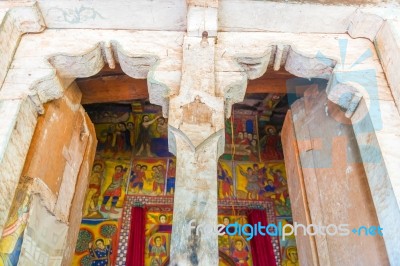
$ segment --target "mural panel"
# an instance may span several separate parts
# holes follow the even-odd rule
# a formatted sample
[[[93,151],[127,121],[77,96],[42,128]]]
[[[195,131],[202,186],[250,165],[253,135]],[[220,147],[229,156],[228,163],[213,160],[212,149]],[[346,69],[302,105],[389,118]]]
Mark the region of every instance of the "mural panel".
[[[221,199],[229,199],[234,197],[235,196],[234,185],[234,178],[232,168],[232,164],[234,164],[230,161],[227,161],[219,160],[217,168],[218,190],[218,198]]]
[[[292,235],[287,235],[284,240],[280,237],[280,245],[282,260],[282,266],[300,266],[298,258],[296,242],[294,234],[290,234]],[[293,220],[289,219],[278,218],[277,222],[282,224],[282,228],[285,224],[289,224],[288,223],[293,225]],[[285,229],[289,230],[291,229],[287,228]]]
[[[266,175],[266,167],[264,163],[244,162],[237,162],[235,167],[237,187],[236,189],[237,193],[237,198],[242,199],[258,200],[263,198],[265,193],[265,185],[267,180]]]
[[[95,126],[98,143],[97,152],[103,159],[128,159],[131,157],[132,149],[135,145],[134,120],[129,108],[124,105],[111,105],[98,110],[93,110],[89,108],[88,112]]]
[[[173,155],[168,151],[168,121],[159,114],[143,113],[135,115],[135,126],[136,124],[135,133],[136,137],[135,150],[135,157],[168,157]]]
[[[20,253],[23,240],[23,234],[26,227],[29,216],[30,202],[30,197],[28,194],[27,187],[22,183],[20,183],[17,188],[13,203],[11,207],[8,220],[5,226],[1,237],[0,244],[0,265],[17,265]]]
[[[238,113],[233,115],[230,119],[226,120],[226,132],[225,136],[226,140],[225,149],[225,154],[223,155],[223,159],[232,160],[230,159],[245,161],[259,161],[259,151],[257,123],[257,115],[252,113]]]
[[[84,219],[82,221],[75,250],[75,254],[73,260],[73,265],[91,266],[94,265],[115,265],[115,261],[117,253],[118,243],[118,220],[103,220],[105,219],[88,220]]]
[[[277,162],[273,163],[267,163],[267,184],[264,189],[264,198],[271,198],[274,202],[275,207],[277,216],[283,216],[287,217],[292,215],[291,212],[291,208],[288,190],[288,186],[284,162]]]
[[[218,237],[218,243],[220,254],[220,266],[225,265],[232,265],[232,261],[236,265],[247,266],[252,265],[252,259],[250,247],[250,242],[246,240],[243,236],[235,235],[237,236],[230,236],[226,234]],[[241,225],[248,223],[246,215],[218,215],[218,223],[227,225],[231,223],[237,223]]]
[[[143,194],[148,195],[165,195],[166,186],[167,164],[167,159],[149,159],[134,159],[132,165],[131,174],[129,179],[128,194],[133,195]]]
[[[84,214],[84,218],[92,218],[96,219],[103,218],[118,218],[121,214],[125,193],[128,176],[128,170],[130,166],[130,161],[124,161],[106,160],[96,159],[93,166],[89,181],[89,187],[86,195],[83,212]]]
[[[145,265],[157,266],[166,265],[169,258],[170,243],[171,239],[172,223],[172,208],[168,207],[152,207],[146,214],[146,230],[145,234],[146,238],[145,257]]]

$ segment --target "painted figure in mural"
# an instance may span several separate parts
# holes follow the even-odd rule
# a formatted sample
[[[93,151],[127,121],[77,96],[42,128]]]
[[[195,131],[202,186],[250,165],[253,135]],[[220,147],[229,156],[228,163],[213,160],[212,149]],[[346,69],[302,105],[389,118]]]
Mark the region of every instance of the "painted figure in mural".
[[[231,176],[229,176],[228,172],[224,169],[220,163],[218,163],[217,173],[217,177],[220,182],[220,189],[222,198],[228,198],[232,196],[233,194],[232,188],[233,182]]]
[[[128,122],[127,125],[127,130],[129,134],[129,148],[132,149],[130,148],[134,147],[134,124],[132,122]]]
[[[260,139],[260,146],[263,147],[262,155],[262,159],[265,160],[282,160],[283,158],[283,152],[282,152],[280,136],[278,135],[275,127],[271,125],[267,125],[264,127],[265,135],[265,136]]]
[[[238,239],[238,240],[235,241],[235,245],[234,250],[232,253],[232,256],[235,262],[235,265],[240,266],[249,266],[248,262],[249,258],[249,253],[244,246],[243,241]]]
[[[112,125],[109,125],[107,131],[102,134],[105,134],[106,138],[104,145],[104,151],[106,152],[110,150],[114,150],[116,139],[116,129],[114,124],[110,124]]]
[[[167,181],[167,191],[166,191],[168,195],[172,195],[174,194],[175,184],[175,180],[176,170],[174,160],[170,159],[168,161]]]
[[[91,175],[89,179],[89,187],[87,193],[84,210],[84,212],[83,216],[85,217],[89,215],[89,213],[93,212],[97,212],[98,208],[98,201],[101,191],[101,185],[103,178],[103,164],[98,162],[93,164]]]
[[[219,249],[219,250],[223,251],[225,254],[229,255],[229,247],[230,239],[228,234],[225,234],[218,237],[219,245],[218,243]],[[230,224],[230,218],[226,216],[222,218],[222,223],[226,226]],[[226,232],[226,228],[225,229],[224,227],[223,232]]]
[[[155,194],[163,194],[164,192],[165,181],[165,177],[158,167],[159,166],[153,166],[152,169],[152,176],[151,180],[153,180],[153,192],[157,193]],[[160,193],[158,191],[160,188]]]
[[[239,166],[240,173],[244,176],[246,177],[247,181],[246,189],[247,191],[247,199],[258,199],[259,193],[261,188],[260,187],[258,178],[258,174],[253,172],[255,171],[252,169],[254,168],[248,167],[246,172]]]
[[[267,183],[267,187],[266,185],[264,189],[265,191],[266,192],[274,192],[275,190],[274,183],[272,179],[268,179]]]
[[[105,245],[104,240],[102,239],[97,239],[95,243],[95,247],[93,247],[93,243],[89,243],[89,252],[91,260],[91,265],[94,266],[109,266],[110,264],[110,256],[112,253],[111,245]]]
[[[287,182],[285,178],[283,177],[282,172],[280,169],[273,170],[275,169],[271,168],[270,170],[270,174],[273,176],[274,180],[274,187],[276,188],[275,193],[276,191],[276,199],[278,200],[282,200],[284,201],[289,196],[287,190]]]
[[[250,142],[250,145],[245,149],[249,150],[250,157],[249,158],[250,161],[257,161],[259,160],[258,149],[257,141],[256,139],[252,139]]]
[[[297,249],[296,247],[292,246],[291,246],[286,249],[286,259],[282,262],[282,266],[299,266],[298,256]]]
[[[142,116],[142,121],[140,125],[139,135],[138,136],[136,148],[138,149],[138,151],[135,156],[140,156],[144,149],[145,150],[148,157],[152,156],[150,149],[151,149],[151,138],[149,128],[150,130],[150,125],[151,125],[161,116],[155,116],[157,117],[152,120],[149,119],[151,118],[147,115]]]
[[[125,123],[122,122],[117,124],[116,139],[116,148],[115,152],[120,152],[125,150],[125,144],[126,146],[125,139],[125,132],[127,132]]]
[[[140,164],[136,164],[136,165],[132,171],[131,170],[131,174],[130,181],[131,187],[135,193],[139,193],[142,192],[145,179],[145,174],[146,173],[142,172],[142,167]],[[146,168],[147,170],[147,167]]]
[[[163,258],[167,256],[167,254],[165,246],[165,241],[162,241],[162,240],[161,236],[156,236],[154,239],[154,245],[151,246],[149,256],[151,257],[151,261],[150,266],[161,266],[163,262]]]
[[[9,218],[5,226],[1,237],[0,244],[0,265],[8,266],[17,265],[20,255],[24,232],[29,216],[29,211],[30,197],[21,191],[16,192],[16,198],[15,202],[21,204],[16,211],[15,205],[12,207]],[[25,196],[25,198],[21,197]]]
[[[159,117],[157,120],[157,124],[156,128],[157,132],[158,133],[160,138],[168,138],[168,125],[163,117]]]
[[[102,205],[100,211],[103,212],[109,212],[114,214],[118,214],[118,212],[115,208],[120,196],[121,196],[121,188],[123,184],[123,177],[126,172],[127,172],[127,168],[123,168],[123,166],[118,164],[115,168],[115,172],[112,178],[112,181],[104,193]],[[107,210],[105,207],[108,202],[110,198],[112,198],[112,202],[110,210]]]

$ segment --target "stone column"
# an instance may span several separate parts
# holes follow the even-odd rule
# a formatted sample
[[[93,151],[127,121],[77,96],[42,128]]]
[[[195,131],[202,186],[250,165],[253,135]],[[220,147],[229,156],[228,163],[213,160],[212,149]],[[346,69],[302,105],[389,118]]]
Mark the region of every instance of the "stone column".
[[[214,54],[215,48],[214,39],[208,39],[205,33],[202,38],[198,37],[186,37],[184,41],[181,87],[178,95],[170,100],[169,123],[170,149],[177,157],[176,188],[175,187],[173,223],[171,246],[170,265],[218,265],[218,241],[217,234],[208,229],[204,230],[202,234],[196,235],[195,230],[191,230],[191,220],[193,225],[205,224],[209,227],[217,225],[217,165],[218,157],[223,153],[224,137],[224,102],[222,97],[215,96]]]

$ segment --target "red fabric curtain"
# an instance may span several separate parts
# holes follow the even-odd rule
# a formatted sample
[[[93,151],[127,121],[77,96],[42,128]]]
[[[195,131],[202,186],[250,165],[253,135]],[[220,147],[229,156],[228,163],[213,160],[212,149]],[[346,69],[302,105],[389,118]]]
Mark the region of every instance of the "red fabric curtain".
[[[252,255],[253,263],[254,266],[276,266],[276,262],[272,244],[270,236],[266,233],[265,236],[258,234],[251,239],[250,243]],[[259,221],[262,226],[267,226],[268,224],[266,212],[265,210],[260,210],[251,210],[248,216],[249,222],[250,225],[258,224]],[[265,233],[265,228],[262,232]]]
[[[131,213],[131,220],[127,251],[126,260],[126,266],[144,266],[145,246],[145,209],[142,207],[133,207]]]

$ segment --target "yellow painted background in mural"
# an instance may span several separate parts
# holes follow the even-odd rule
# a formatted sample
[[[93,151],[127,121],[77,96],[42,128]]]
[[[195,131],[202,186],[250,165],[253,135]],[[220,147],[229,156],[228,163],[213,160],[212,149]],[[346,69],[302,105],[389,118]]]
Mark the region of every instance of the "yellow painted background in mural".
[[[167,168],[167,159],[144,159],[142,160],[134,160],[132,166],[132,170],[135,177],[131,176],[128,188],[128,194],[132,195],[136,194],[155,195],[164,195],[165,193],[166,180]]]
[[[223,253],[229,257],[226,259],[238,264],[235,265],[252,265],[252,259],[250,246],[250,242],[246,240],[243,236],[230,236],[226,234],[218,237],[218,241],[219,251]],[[229,216],[225,215],[218,215],[218,223],[226,225],[231,224],[237,223],[241,225],[248,223],[247,216],[231,215]],[[220,262],[218,266],[229,265],[229,262],[225,261],[220,257]]]
[[[218,165],[217,173],[218,183],[218,198],[221,199],[226,199],[233,198],[234,194],[234,181],[232,167],[232,163],[231,161],[227,161],[219,160]]]
[[[17,265],[18,258],[19,256],[23,238],[23,233],[26,228],[29,215],[30,197],[27,192],[27,189],[20,184],[17,188],[15,198],[12,204],[8,220],[5,225],[1,239],[0,244],[0,266]]]
[[[78,237],[78,240],[75,249],[75,253],[73,259],[73,265],[78,265],[87,266],[92,265],[91,263],[97,259],[96,255],[99,250],[107,253],[107,257],[102,259],[103,265],[114,265],[115,259],[117,254],[118,240],[118,227],[119,225],[117,220],[100,220],[82,220]]]
[[[172,226],[172,213],[158,211],[160,212],[147,212],[146,217],[146,230],[145,234],[146,238],[145,257],[145,265],[162,265],[168,260],[169,256],[170,245]]]
[[[261,199],[266,179],[266,169],[264,163],[245,162],[241,163],[237,163],[235,168],[237,180],[237,197],[240,199],[248,199],[257,200]]]

